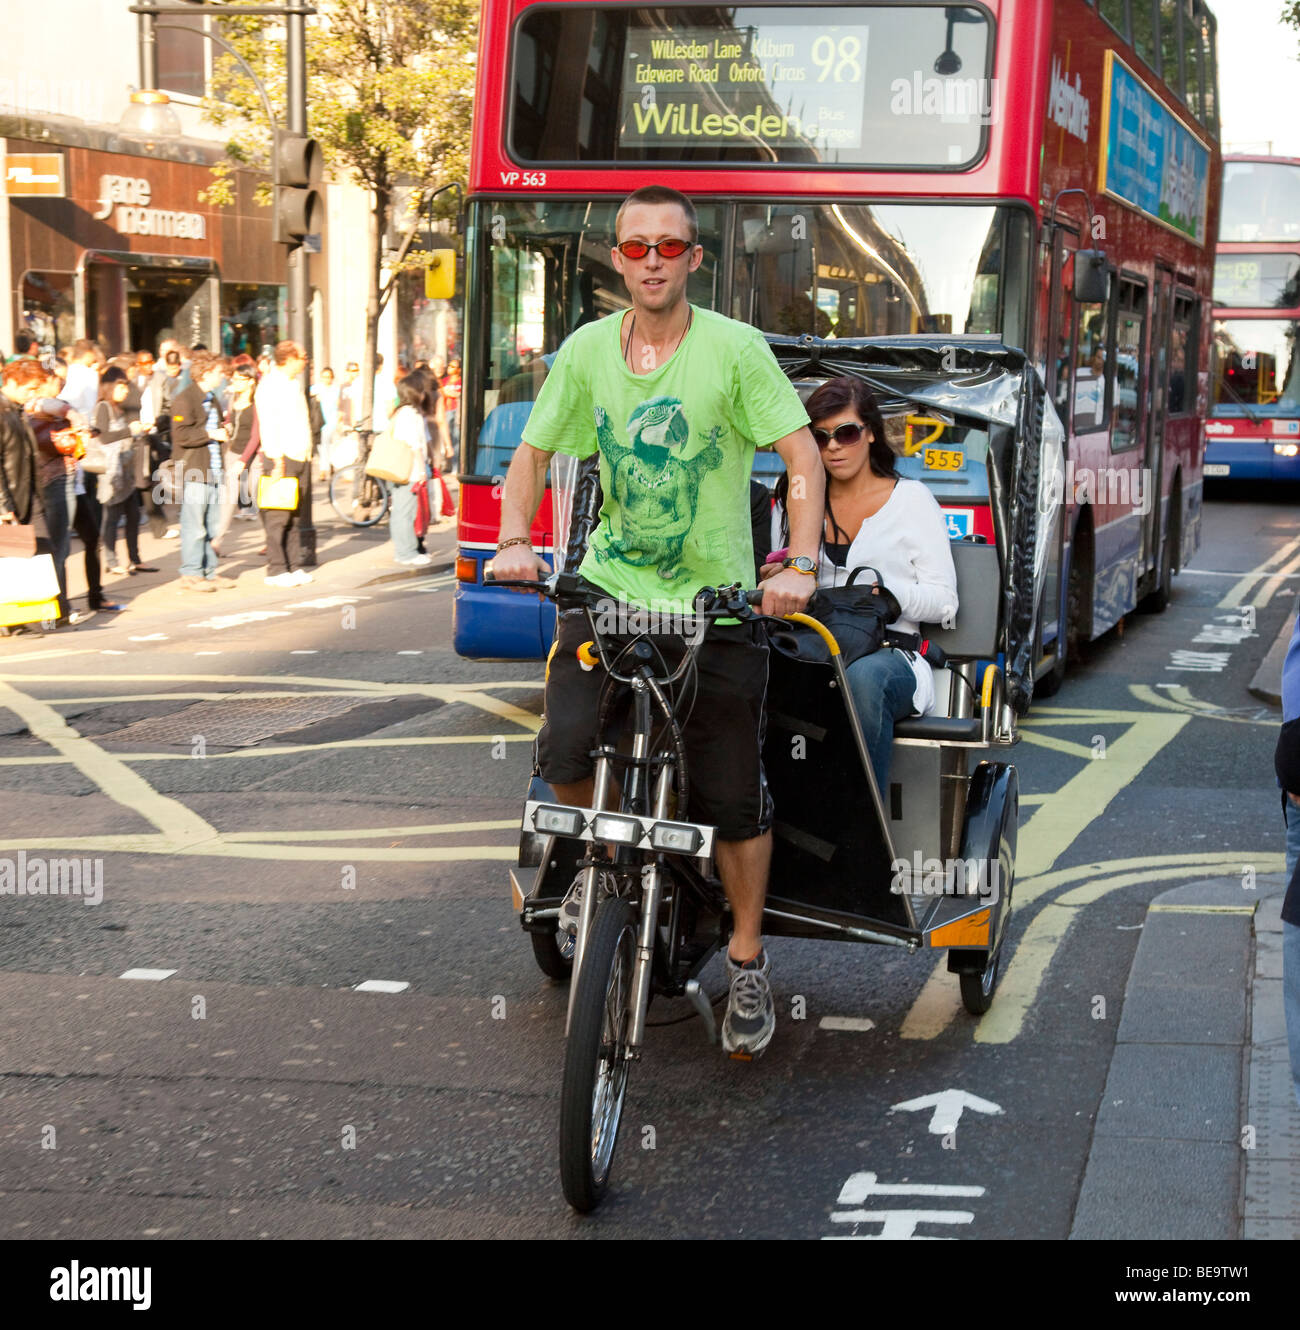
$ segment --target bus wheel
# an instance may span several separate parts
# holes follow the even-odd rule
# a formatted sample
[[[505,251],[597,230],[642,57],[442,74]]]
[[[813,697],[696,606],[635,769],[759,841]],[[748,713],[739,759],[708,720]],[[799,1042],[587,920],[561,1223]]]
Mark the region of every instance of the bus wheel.
[[[1177,534],[1176,519],[1172,517],[1167,525],[1161,547],[1158,585],[1140,604],[1139,608],[1145,613],[1162,613],[1168,606],[1172,598],[1172,586],[1174,553],[1177,548]],[[1175,505],[1178,499],[1176,494],[1171,500],[1171,508],[1177,513]]]

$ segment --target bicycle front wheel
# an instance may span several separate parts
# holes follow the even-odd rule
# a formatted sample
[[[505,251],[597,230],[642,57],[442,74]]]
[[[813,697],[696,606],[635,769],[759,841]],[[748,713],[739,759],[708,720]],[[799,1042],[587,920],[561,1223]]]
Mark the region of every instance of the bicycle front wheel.
[[[366,475],[362,463],[356,463],[336,470],[332,475],[329,484],[330,504],[341,519],[357,527],[371,527],[381,521],[388,511],[391,499],[390,488],[386,482]]]
[[[601,902],[588,937],[573,1003],[565,1060],[560,1119],[560,1159],[563,1190],[568,1203],[583,1214],[596,1208],[606,1192],[620,1124],[629,1069],[628,1040],[636,945],[636,916],[630,904],[617,897]]]

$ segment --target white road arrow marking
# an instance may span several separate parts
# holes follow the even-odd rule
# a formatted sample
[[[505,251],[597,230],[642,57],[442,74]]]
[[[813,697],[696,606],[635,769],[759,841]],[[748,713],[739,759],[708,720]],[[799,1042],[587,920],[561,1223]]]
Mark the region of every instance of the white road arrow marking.
[[[918,1111],[930,1108],[934,1109],[929,1125],[929,1133],[937,1135],[945,1135],[955,1130],[964,1110],[969,1109],[983,1114],[1000,1115],[1004,1111],[1001,1106],[961,1090],[951,1089],[910,1100],[892,1106],[888,1112],[905,1111]]]

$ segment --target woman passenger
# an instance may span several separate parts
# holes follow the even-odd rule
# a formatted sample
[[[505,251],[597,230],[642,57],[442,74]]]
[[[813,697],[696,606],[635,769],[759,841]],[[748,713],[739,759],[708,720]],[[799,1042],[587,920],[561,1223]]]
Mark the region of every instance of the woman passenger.
[[[902,612],[889,626],[899,632],[916,633],[921,622],[938,623],[955,615],[957,608],[956,580],[947,527],[940,506],[924,483],[899,477],[876,400],[863,380],[843,376],[822,384],[805,403],[827,475],[823,540],[819,558],[818,587],[845,586],[853,568],[875,568],[885,588],[894,595]],[[886,795],[894,721],[935,709],[935,690],[931,667],[917,654],[889,646],[850,663],[846,674],[882,796]],[[783,474],[776,488],[777,502],[773,513],[774,543],[788,545],[788,524],[783,503],[788,479]],[[763,569],[764,578],[780,569],[779,551]]]

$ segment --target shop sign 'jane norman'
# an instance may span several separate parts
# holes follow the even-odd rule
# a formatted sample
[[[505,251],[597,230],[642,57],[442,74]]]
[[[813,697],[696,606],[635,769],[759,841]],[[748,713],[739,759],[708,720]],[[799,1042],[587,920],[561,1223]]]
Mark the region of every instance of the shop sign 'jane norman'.
[[[96,220],[105,220],[114,215],[114,229],[125,235],[159,236],[198,240],[206,239],[205,220],[202,214],[151,208],[152,190],[149,181],[143,178],[109,175],[101,175],[99,185],[99,210],[93,214]]]

